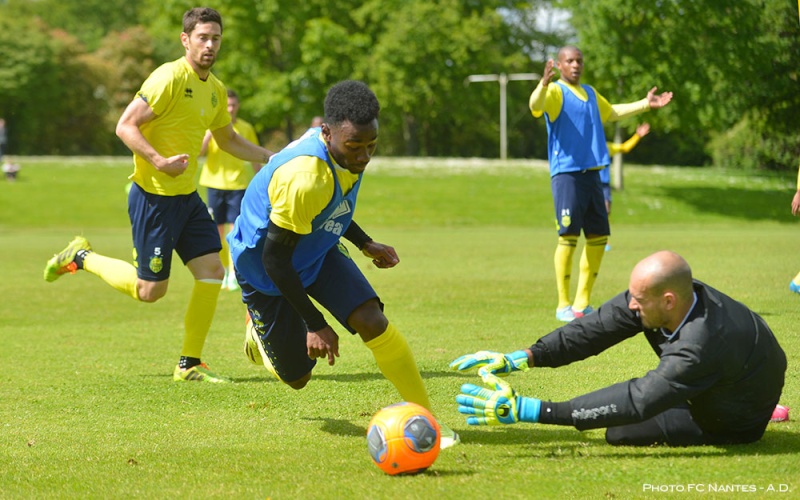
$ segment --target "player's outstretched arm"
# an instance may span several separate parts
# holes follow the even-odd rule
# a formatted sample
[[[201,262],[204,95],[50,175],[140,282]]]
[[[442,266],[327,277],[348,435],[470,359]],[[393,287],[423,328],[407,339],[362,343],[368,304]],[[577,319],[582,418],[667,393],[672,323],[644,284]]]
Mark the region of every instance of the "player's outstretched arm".
[[[518,396],[514,390],[508,385],[498,386],[497,390],[486,389],[472,384],[464,384],[461,388],[462,393],[456,397],[459,412],[468,416],[466,420],[468,425],[490,425],[511,424],[519,422],[525,422],[534,423],[538,422],[541,408],[541,400],[533,398]]]
[[[218,145],[221,149],[238,158],[246,161],[266,164],[274,153],[258,145],[252,143],[240,135],[234,130],[233,125],[230,123],[224,127],[214,130],[211,132]]]

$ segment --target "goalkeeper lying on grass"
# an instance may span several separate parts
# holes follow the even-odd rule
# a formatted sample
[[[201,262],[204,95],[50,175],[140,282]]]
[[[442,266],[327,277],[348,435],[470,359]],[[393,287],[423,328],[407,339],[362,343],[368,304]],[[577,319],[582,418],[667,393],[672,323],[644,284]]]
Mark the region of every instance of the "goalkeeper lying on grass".
[[[527,349],[506,354],[484,351],[462,356],[451,363],[451,368],[462,371],[476,368],[489,389],[465,383],[456,399],[459,412],[467,415],[469,425],[492,425],[532,422],[573,426],[580,430],[607,427],[606,439],[609,444],[643,446],[660,443],[674,446],[749,443],[761,438],[781,395],[786,367],[786,356],[764,320],[745,306],[706,284],[693,280],[688,262],[675,253],[662,250],[636,264],[631,275],[629,289],[602,305],[599,309],[552,332]],[[564,402],[549,402],[519,395],[499,377],[534,367],[558,367],[595,355],[642,331],[660,359],[658,366],[641,377],[607,387]]]

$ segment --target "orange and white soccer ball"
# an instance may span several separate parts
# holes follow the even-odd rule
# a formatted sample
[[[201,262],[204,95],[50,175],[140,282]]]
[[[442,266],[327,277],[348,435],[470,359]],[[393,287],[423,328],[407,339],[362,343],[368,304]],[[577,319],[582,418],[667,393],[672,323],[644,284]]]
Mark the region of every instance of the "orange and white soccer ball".
[[[426,408],[414,403],[403,402],[383,408],[374,415],[369,424],[367,434],[368,449],[373,462],[382,470],[390,475],[407,474],[414,474],[424,471],[433,464],[439,454],[441,434],[438,422]]]

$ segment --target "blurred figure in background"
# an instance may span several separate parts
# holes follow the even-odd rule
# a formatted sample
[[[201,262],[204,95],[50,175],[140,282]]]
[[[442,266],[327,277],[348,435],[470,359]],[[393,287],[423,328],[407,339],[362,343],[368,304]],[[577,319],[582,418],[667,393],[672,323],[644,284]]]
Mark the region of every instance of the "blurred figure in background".
[[[225,235],[232,227],[240,211],[241,202],[246,188],[256,172],[262,167],[261,163],[244,161],[221,149],[210,131],[206,131],[200,155],[206,155],[206,161],[201,170],[199,184],[207,188],[207,203],[209,212],[216,223],[222,244],[220,258],[225,271],[222,288],[228,290],[238,290],[239,286],[236,280]],[[240,135],[254,144],[258,144],[258,138],[253,125],[238,117],[240,103],[238,95],[233,90],[227,89],[228,102],[227,107],[234,130]]]

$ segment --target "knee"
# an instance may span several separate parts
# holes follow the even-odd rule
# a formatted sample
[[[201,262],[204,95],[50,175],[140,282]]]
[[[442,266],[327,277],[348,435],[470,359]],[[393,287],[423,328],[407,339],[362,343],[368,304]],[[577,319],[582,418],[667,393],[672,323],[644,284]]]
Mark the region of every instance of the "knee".
[[[166,282],[159,282],[155,283],[142,281],[140,280],[137,284],[137,291],[139,300],[148,303],[152,303],[157,301],[166,295],[167,289]],[[161,283],[165,283],[162,286]]]
[[[311,373],[308,373],[303,377],[297,380],[289,382],[285,382],[290,388],[297,390],[301,390],[307,385],[311,378]]]
[[[222,265],[220,261],[219,261],[195,272],[193,272],[195,279],[209,279],[223,281],[225,277],[225,269]]]
[[[348,319],[348,324],[366,341],[370,340],[379,336],[388,328],[389,321],[380,309],[376,301],[370,301],[357,309]]]
[[[213,275],[213,279],[220,280],[220,281],[224,280],[225,276],[225,270],[221,263],[219,263],[221,264],[215,268]]]

